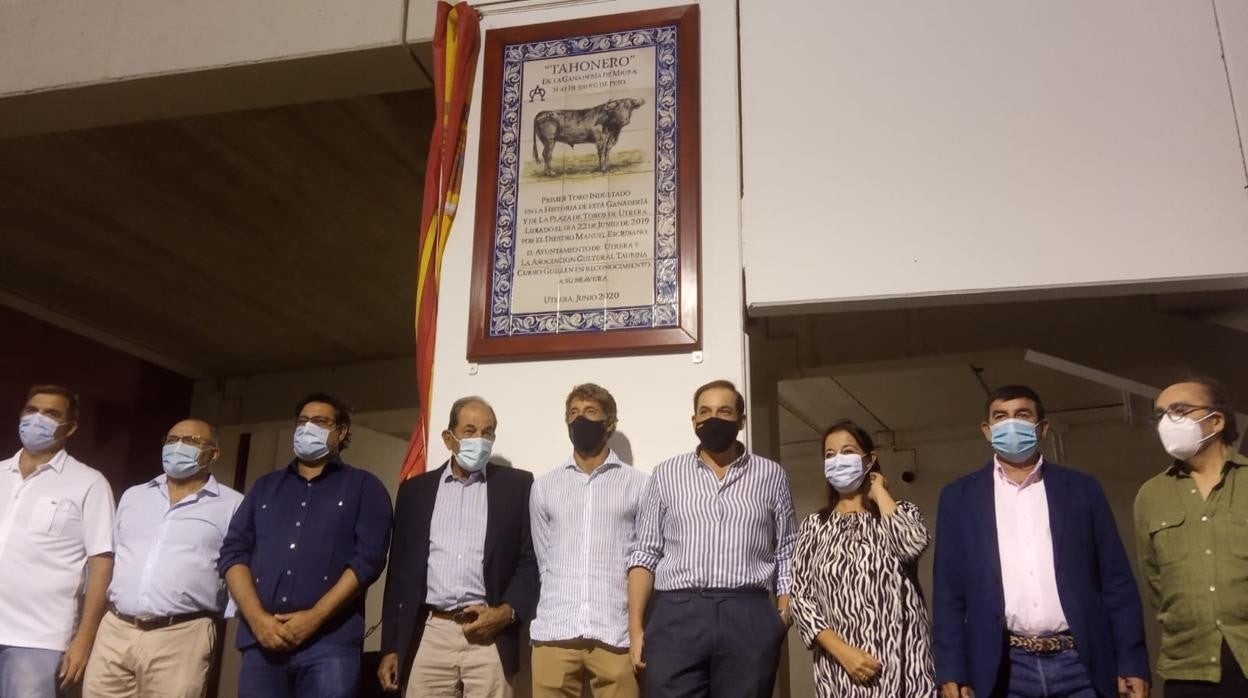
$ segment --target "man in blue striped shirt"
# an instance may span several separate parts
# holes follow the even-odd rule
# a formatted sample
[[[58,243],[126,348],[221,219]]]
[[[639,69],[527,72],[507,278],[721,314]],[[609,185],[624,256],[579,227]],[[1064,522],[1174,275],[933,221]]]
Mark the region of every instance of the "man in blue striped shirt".
[[[695,391],[693,425],[700,444],[694,451],[670,458],[658,465],[647,484],[638,521],[638,539],[631,556],[628,580],[630,652],[635,669],[645,671],[646,695],[769,698],[772,693],[781,645],[791,620],[789,609],[790,563],[796,536],[793,505],[788,476],[779,464],[751,453],[735,438],[745,422],[745,400],[730,381],[713,381]],[[645,610],[653,591],[658,591],[652,615],[642,627]],[[773,589],[778,598],[777,607],[771,606],[770,595]]]
[[[533,539],[541,578],[541,593],[536,617],[531,625],[534,698],[580,698],[586,678],[595,698],[635,698],[640,694],[628,653],[628,615],[626,579],[629,555],[636,539],[635,524],[646,475],[624,463],[607,444],[617,425],[617,402],[607,390],[593,383],[575,386],[565,401],[565,421],[574,452],[560,467],[536,480],[530,500]]]

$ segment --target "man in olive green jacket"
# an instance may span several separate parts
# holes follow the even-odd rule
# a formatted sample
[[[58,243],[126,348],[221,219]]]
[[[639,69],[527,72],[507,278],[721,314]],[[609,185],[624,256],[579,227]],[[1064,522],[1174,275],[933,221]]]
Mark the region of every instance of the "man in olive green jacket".
[[[1193,379],[1168,386],[1156,399],[1154,414],[1163,448],[1175,459],[1171,466],[1142,485],[1135,502],[1134,513],[1138,555],[1149,594],[1163,629],[1157,673],[1165,681],[1165,698],[1244,698],[1248,693],[1245,669],[1248,665],[1248,459],[1232,450],[1238,438],[1235,413],[1223,387],[1211,379]]]

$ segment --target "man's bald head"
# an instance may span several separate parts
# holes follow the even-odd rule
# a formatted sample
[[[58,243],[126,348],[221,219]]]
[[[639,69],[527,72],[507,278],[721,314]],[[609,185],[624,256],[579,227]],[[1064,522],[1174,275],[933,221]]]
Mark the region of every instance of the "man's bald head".
[[[191,441],[204,448],[217,448],[217,431],[215,427],[203,420],[191,418],[178,421],[167,433],[166,442],[177,440],[183,440],[187,437],[192,437]]]

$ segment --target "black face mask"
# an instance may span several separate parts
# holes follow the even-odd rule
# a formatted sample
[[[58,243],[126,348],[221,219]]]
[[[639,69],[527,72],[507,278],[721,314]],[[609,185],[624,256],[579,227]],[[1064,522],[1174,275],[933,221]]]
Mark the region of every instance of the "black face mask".
[[[596,452],[599,446],[601,446],[608,430],[605,421],[594,421],[582,416],[577,416],[568,426],[569,437],[576,451],[583,454],[590,454]]]
[[[722,453],[735,443],[739,430],[738,422],[712,417],[696,425],[695,432],[703,448],[712,453]]]

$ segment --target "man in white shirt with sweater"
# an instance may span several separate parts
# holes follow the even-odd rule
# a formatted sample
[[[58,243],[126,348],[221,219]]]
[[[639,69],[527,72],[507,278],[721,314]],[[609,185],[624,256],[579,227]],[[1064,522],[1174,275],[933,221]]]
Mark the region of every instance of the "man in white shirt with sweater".
[[[23,448],[11,458],[0,462],[0,578],[5,582],[0,587],[0,697],[55,698],[58,689],[81,680],[106,603],[106,593],[112,574],[114,498],[105,476],[68,455],[64,445],[77,428],[79,406],[77,396],[62,386],[42,385],[33,387],[20,414],[19,433]],[[81,617],[75,628],[77,605],[85,568],[86,582]]]

